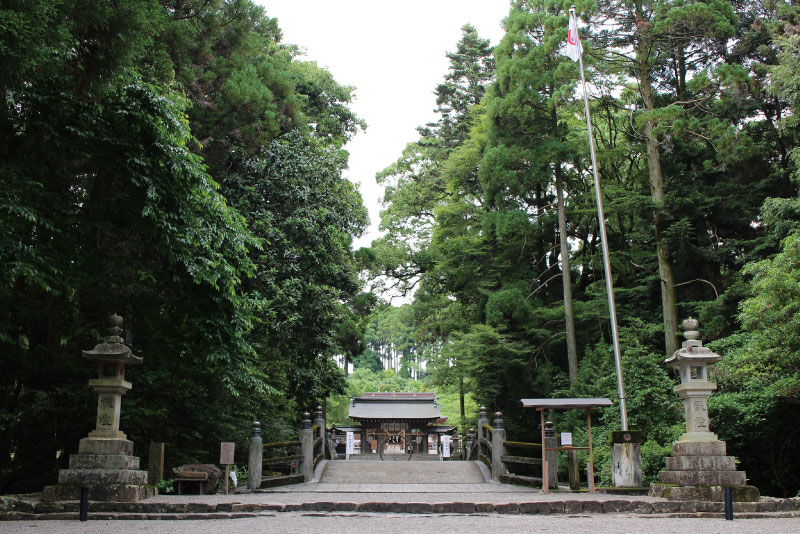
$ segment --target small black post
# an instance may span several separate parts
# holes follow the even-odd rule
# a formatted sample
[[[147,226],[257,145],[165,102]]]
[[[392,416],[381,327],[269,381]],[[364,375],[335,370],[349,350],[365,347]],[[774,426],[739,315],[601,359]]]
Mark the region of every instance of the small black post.
[[[88,487],[82,487],[81,490],[80,506],[79,517],[80,521],[84,522],[88,520]]]
[[[724,488],[725,500],[725,519],[729,521],[733,520],[732,492],[731,486],[727,486]]]

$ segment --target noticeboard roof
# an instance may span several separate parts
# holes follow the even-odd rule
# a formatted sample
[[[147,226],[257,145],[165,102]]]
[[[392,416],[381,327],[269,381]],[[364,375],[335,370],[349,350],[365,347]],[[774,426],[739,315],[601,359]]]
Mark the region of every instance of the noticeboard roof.
[[[588,409],[592,409],[602,407],[612,406],[613,404],[611,400],[607,398],[550,398],[548,399],[521,399],[524,408],[549,409],[575,409],[579,408]]]

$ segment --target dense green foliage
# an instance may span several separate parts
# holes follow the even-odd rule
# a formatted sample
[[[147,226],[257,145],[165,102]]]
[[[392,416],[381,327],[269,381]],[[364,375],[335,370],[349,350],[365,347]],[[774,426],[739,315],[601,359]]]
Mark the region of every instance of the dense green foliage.
[[[37,0],[33,2],[5,2],[0,10],[0,225],[3,229],[0,257],[0,491],[35,491],[56,480],[56,473],[92,426],[95,395],[85,386],[94,369],[78,355],[101,340],[105,317],[114,311],[125,317],[126,341],[145,364],[128,370],[134,389],[125,397],[122,426],[143,455],[150,441],[166,442],[167,468],[184,463],[213,461],[220,441],[236,440],[242,455],[252,420],[264,420],[267,439],[289,437],[300,414],[344,387],[343,375],[329,357],[344,351],[339,325],[354,312],[359,287],[350,239],[364,230],[366,214],[357,191],[341,175],[348,159],[341,146],[364,125],[348,108],[353,89],[337,84],[329,72],[301,59],[295,46],[282,43],[278,24],[249,0],[188,1],[126,0],[119,2]]]
[[[590,0],[578,4],[591,103],[620,328],[630,425],[643,431],[645,478],[652,482],[684,420],[663,359],[675,349],[677,317],[699,316],[703,338],[726,357],[716,376],[720,391],[711,401],[712,427],[765,494],[792,496],[800,489],[800,472],[792,460],[800,451],[794,410],[797,402],[797,237],[800,220],[797,195],[798,8],[782,2],[670,2]],[[512,0],[504,34],[489,62],[477,36],[467,27],[445,79],[446,84],[473,82],[465,73],[480,73],[481,95],[457,116],[440,107],[440,121],[420,130],[420,139],[409,145],[400,159],[377,176],[387,187],[383,225],[387,233],[366,253],[375,272],[388,276],[387,287],[415,288],[414,301],[403,314],[401,338],[427,347],[405,346],[406,353],[421,352],[431,380],[470,393],[491,411],[502,410],[512,439],[535,439],[539,422],[518,403],[522,397],[617,396],[587,136],[577,65],[563,55],[570,2],[555,0]],[[619,410],[609,409],[597,416],[598,441],[620,425]],[[579,417],[554,414],[558,425],[584,440]],[[601,451],[597,461],[602,480],[609,483],[609,457]],[[568,356],[573,321],[577,363]],[[381,340],[401,334],[399,330],[382,334]]]

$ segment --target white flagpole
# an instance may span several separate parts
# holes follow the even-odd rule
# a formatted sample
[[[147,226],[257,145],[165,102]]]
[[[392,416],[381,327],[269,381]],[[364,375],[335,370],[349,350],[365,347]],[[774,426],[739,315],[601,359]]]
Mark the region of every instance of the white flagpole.
[[[615,304],[608,243],[606,233],[605,222],[600,185],[598,175],[592,126],[582,58],[582,54],[578,54],[587,125],[598,213],[599,226],[601,238],[606,285],[610,317],[611,331],[617,378],[617,385],[621,416],[621,430],[628,431],[628,425],[624,386],[623,381]],[[569,9],[571,19],[575,15],[575,5]]]

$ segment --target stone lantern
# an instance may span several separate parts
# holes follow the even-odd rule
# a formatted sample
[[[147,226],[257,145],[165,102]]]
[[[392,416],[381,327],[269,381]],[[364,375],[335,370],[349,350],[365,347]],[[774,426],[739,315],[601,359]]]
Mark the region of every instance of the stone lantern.
[[[133,444],[119,428],[121,397],[133,387],[124,378],[125,366],[141,364],[143,359],[132,354],[130,348],[125,345],[122,336],[122,318],[115,314],[108,318],[108,336],[91,350],[82,351],[83,358],[97,362],[98,378],[89,380],[89,385],[98,393],[96,427],[79,443],[78,454],[70,454],[69,469],[59,470],[58,485],[44,487],[43,501],[74,500],[79,498],[81,488],[89,488],[89,499],[99,501],[133,502],[153,496],[156,488],[147,485],[147,471],[139,469],[140,458],[133,456]]]
[[[709,381],[709,366],[718,362],[723,358],[701,344],[699,338],[698,323],[696,319],[689,318],[682,323],[686,340],[682,343],[682,348],[676,351],[673,356],[665,360],[666,364],[679,370],[681,383],[675,386],[674,390],[684,401],[686,428],[687,432],[681,436],[680,441],[718,441],[718,436],[709,430],[709,424],[707,398],[717,389],[716,383]]]
[[[683,322],[686,340],[682,345],[665,363],[678,369],[680,374],[680,384],[674,386],[674,390],[684,401],[687,432],[672,444],[672,456],[666,458],[666,470],[659,472],[659,483],[651,485],[650,495],[680,501],[724,501],[725,488],[730,488],[734,501],[758,501],[760,496],[758,489],[747,484],[746,473],[736,469],[735,457],[726,455],[726,443],[719,440],[716,434],[710,432],[707,399],[717,389],[717,385],[709,380],[709,367],[723,358],[701,344],[699,338],[698,321],[691,318]]]
[[[98,396],[96,427],[85,439],[104,438],[123,440],[127,439],[125,434],[119,430],[121,397],[132,388],[131,383],[124,380],[125,366],[142,364],[143,359],[134,355],[120,336],[123,332],[121,327],[123,321],[121,317],[115,314],[108,318],[108,334],[103,343],[97,345],[91,350],[82,352],[83,357],[96,362],[98,369],[98,378],[89,380],[89,386],[97,392]]]

